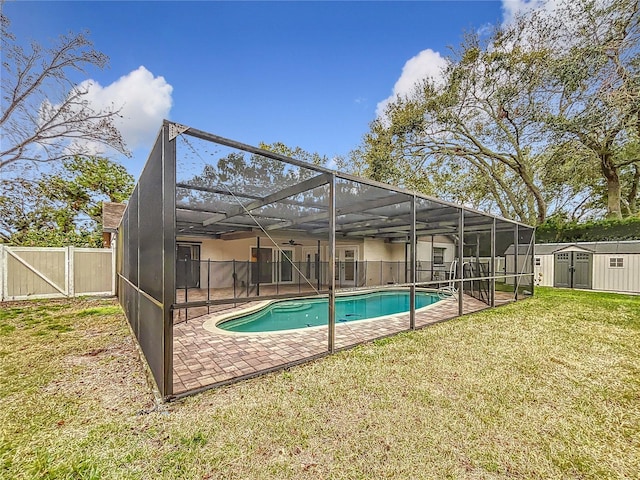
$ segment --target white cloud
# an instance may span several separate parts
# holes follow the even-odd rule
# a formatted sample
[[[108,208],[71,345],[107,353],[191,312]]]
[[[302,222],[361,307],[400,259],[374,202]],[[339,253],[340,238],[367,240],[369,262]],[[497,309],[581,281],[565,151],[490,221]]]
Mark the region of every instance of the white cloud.
[[[582,18],[578,10],[579,6],[570,0],[502,0],[502,25],[506,27],[512,24],[520,16],[536,12],[542,20],[554,18],[554,22],[560,22],[560,24],[554,23],[554,27],[557,31],[556,36],[563,35],[565,47],[570,44],[571,32],[585,25],[587,19]],[[446,65],[446,59],[437,52],[430,49],[425,49],[407,61],[404,66],[401,74],[394,86],[392,95],[377,104],[376,114],[379,118],[383,116],[385,107],[399,95],[407,95],[411,92],[416,82],[429,76],[437,83],[443,79],[442,71]],[[486,24],[479,28],[478,32],[481,36],[491,33],[492,25]],[[596,0],[596,4],[603,6],[616,0]],[[557,18],[559,10],[563,12],[563,18]],[[559,45],[554,45],[556,49]]]
[[[551,15],[564,8],[567,13],[571,13],[571,7],[578,9],[574,12],[576,16],[581,15],[581,7],[579,2],[568,0],[502,0],[503,26],[511,24],[518,16],[527,14],[534,11],[544,14]],[[595,4],[601,7],[609,5],[617,0],[596,0]],[[568,15],[564,20],[570,23],[576,20],[572,15]]]
[[[338,158],[339,157],[335,156],[327,160],[325,167],[330,169],[335,170],[337,167],[337,162]]]
[[[96,139],[108,137],[109,128],[115,126],[121,134],[126,146],[125,150],[132,151],[142,146],[149,147],[155,138],[164,118],[168,118],[172,103],[172,88],[161,75],[156,77],[142,65],[104,88],[95,80],[89,79],[74,87],[60,103],[56,104],[45,98],[39,106],[36,122],[36,128],[42,128],[46,125],[45,138],[39,139],[36,145],[29,146],[29,150],[24,157],[38,159],[44,158],[57,159],[66,156],[79,154],[98,155],[109,153],[110,148]],[[111,111],[117,111],[119,115],[111,117],[107,126],[99,125],[96,116]],[[122,152],[122,145],[118,146],[110,137],[114,149]]]
[[[608,15],[597,23],[593,23],[591,15],[584,15],[585,1],[567,0],[502,0],[503,27],[508,27],[514,24],[518,18],[523,18],[525,27],[520,34],[519,40],[521,44],[539,47],[546,43],[548,48],[557,51],[564,51],[570,48],[578,38],[584,38],[585,33],[599,36],[609,32],[617,20],[615,16]],[[594,0],[594,7],[601,9],[606,9],[618,0]]]
[[[494,27],[494,25],[490,23],[486,23],[479,28],[478,27],[477,34],[482,37],[487,36],[493,33]]]
[[[401,75],[394,85],[392,95],[386,99],[378,103],[376,111],[377,116],[381,117],[387,104],[393,101],[398,95],[402,96],[411,93],[416,83],[425,78],[431,78],[438,83],[442,78],[442,72],[446,65],[446,59],[437,52],[430,49],[425,49],[407,61],[403,67]]]
[[[556,2],[541,0],[503,0],[502,3],[503,21],[503,25],[509,25],[519,16],[540,8],[549,9],[554,8]]]
[[[161,76],[156,77],[142,65],[139,68],[121,77],[110,85],[104,87],[94,80],[88,80],[82,83],[79,87],[87,90],[86,98],[94,110],[101,110],[112,107],[119,108],[121,117],[115,122],[121,133],[129,149],[132,150],[140,146],[149,146],[157,134],[163,119],[168,117],[172,104],[172,93],[173,87]]]

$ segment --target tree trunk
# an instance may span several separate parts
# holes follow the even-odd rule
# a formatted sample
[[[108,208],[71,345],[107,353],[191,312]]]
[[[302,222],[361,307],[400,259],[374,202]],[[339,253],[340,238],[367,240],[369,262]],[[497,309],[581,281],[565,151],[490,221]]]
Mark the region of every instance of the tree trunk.
[[[638,190],[640,182],[640,166],[636,164],[634,167],[634,174],[631,187],[628,198],[628,206],[630,215],[635,215],[638,211],[638,207],[637,203],[638,197]]]
[[[546,213],[547,207],[546,202],[539,188],[535,184],[533,180],[533,175],[525,170],[523,166],[519,165],[515,170],[520,176],[535,201],[536,211],[536,225],[540,225],[546,221]]]
[[[601,169],[606,181],[607,191],[607,218],[622,218],[621,205],[621,187],[619,178],[617,168],[613,162],[612,155],[608,153],[604,153],[600,155],[601,165]]]

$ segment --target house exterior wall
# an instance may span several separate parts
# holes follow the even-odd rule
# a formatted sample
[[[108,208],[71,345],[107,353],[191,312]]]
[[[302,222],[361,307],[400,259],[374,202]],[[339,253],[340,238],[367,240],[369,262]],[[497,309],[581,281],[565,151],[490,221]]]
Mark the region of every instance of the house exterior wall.
[[[363,242],[362,255],[362,260],[375,261],[385,261],[389,259],[390,254],[388,248],[390,244],[385,243],[383,239],[377,239],[365,238]]]
[[[364,238],[363,247],[361,250],[360,260],[366,261],[405,262],[405,243],[387,243],[382,239],[378,239]]]
[[[251,260],[251,248],[257,245],[256,237],[232,240],[212,239],[197,237],[178,237],[177,243],[200,244],[200,285],[204,287],[207,283],[221,287],[233,287],[233,259],[237,262],[235,266],[237,275],[242,277],[247,267],[246,262]],[[317,239],[296,237],[303,245],[290,246],[281,244],[288,241],[291,236],[285,236],[271,239],[264,237],[260,238],[260,248],[272,248],[274,252],[273,262],[277,261],[277,252],[279,248],[293,251],[292,262],[303,262],[305,254],[311,250],[315,253],[317,249]],[[386,244],[382,241],[375,240],[368,245],[368,252],[373,255],[380,255],[382,261],[399,256],[398,251],[402,251],[402,261],[404,261],[404,245],[394,245],[394,249],[387,249],[390,244]],[[365,258],[367,246],[363,245],[363,241],[358,239],[336,240],[336,248],[351,246],[357,248],[360,262]],[[320,262],[326,262],[328,253],[326,241],[321,241],[320,252]],[[321,280],[327,282],[324,268]]]
[[[406,257],[405,251],[406,247],[404,243],[390,243],[388,251],[389,253],[389,257],[388,261],[397,262],[404,262]]]
[[[200,245],[200,286],[210,284],[219,287],[233,287],[233,259],[237,262],[235,266],[238,277],[242,277],[247,267],[246,262],[250,260],[251,248],[256,246],[256,237],[232,240],[212,239],[198,237],[178,237],[177,243],[190,243]],[[336,248],[351,246],[357,248],[359,261],[367,261],[366,278],[363,270],[361,280],[370,285],[405,282],[405,243],[389,243],[382,239],[364,238],[366,239],[337,239]],[[456,253],[455,244],[446,236],[420,237],[417,242],[416,261],[423,264],[426,268],[430,268],[432,258],[432,248],[444,248],[444,261],[446,265],[454,260]],[[306,253],[317,250],[317,239],[296,237],[304,246],[292,246],[280,245],[291,237],[284,236],[272,239],[279,247],[293,250],[293,262],[303,262]],[[320,255],[322,263],[327,261],[327,241],[321,241]],[[269,238],[261,237],[260,241],[261,247],[277,249]],[[327,281],[323,273],[322,282]],[[275,262],[278,256],[274,256]]]
[[[418,237],[416,257],[418,261],[427,262],[431,262],[433,257],[432,252],[433,248],[445,248],[444,257],[444,262],[449,263],[453,261],[457,254],[454,242],[446,237],[444,236],[434,236],[433,239],[430,237]]]
[[[256,246],[256,237],[243,239],[231,240],[179,237],[177,242],[196,243],[201,245],[201,260],[223,261],[232,260],[245,261],[249,260],[251,248]],[[393,262],[405,260],[405,243],[387,243],[382,239],[365,238],[364,240],[336,240],[336,247],[349,246],[358,247],[360,261],[388,261]],[[416,259],[431,262],[432,256],[432,244],[430,239],[419,239],[417,245]],[[455,245],[444,237],[440,238],[436,237],[433,247],[445,248],[445,264],[453,261],[456,255]],[[282,248],[292,248],[294,252],[294,261],[301,260],[302,246],[286,247],[277,242],[285,242],[287,238],[273,239]],[[326,261],[327,250],[326,241],[321,241],[321,260]],[[261,247],[268,247],[275,248],[272,241],[268,238],[261,238]],[[313,246],[316,240],[302,241],[307,247]]]

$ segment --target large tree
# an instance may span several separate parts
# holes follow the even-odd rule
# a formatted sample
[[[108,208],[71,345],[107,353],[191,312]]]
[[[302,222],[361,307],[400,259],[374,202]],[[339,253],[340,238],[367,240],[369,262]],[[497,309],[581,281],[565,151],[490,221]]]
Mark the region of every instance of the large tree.
[[[527,13],[506,26],[499,28],[486,40],[476,34],[468,35],[459,49],[453,52],[440,80],[424,79],[409,96],[399,97],[388,105],[384,115],[373,122],[361,148],[364,160],[358,167],[373,178],[398,183],[463,202],[496,210],[504,216],[532,223],[542,223],[549,214],[561,214],[576,218],[603,205],[611,216],[619,216],[623,205],[627,214],[637,211],[638,176],[637,135],[639,107],[638,3],[630,0],[611,2],[577,0]]]
[[[544,77],[545,84],[539,95],[550,104],[548,114],[543,120],[554,134],[554,139],[563,150],[570,146],[598,169],[604,182],[604,194],[607,216],[620,218],[623,213],[622,205],[627,204],[626,213],[634,213],[635,198],[623,198],[623,192],[634,194],[633,174],[640,166],[640,155],[632,145],[637,142],[640,125],[640,21],[639,4],[637,0],[602,1],[598,0],[576,0],[561,3],[553,16],[541,10],[528,15],[511,28],[515,34],[526,37],[526,33],[534,33],[536,42],[550,52]]]
[[[53,172],[43,175],[37,180],[28,180],[34,175],[23,175],[16,179],[0,181],[0,236],[6,241],[17,245],[38,246],[62,246],[66,245],[87,246],[101,246],[101,229],[102,205],[103,201],[121,202],[129,198],[133,190],[134,180],[123,166],[105,158],[77,156],[63,161]]]
[[[80,154],[91,153],[86,146],[95,143],[110,147],[124,154],[128,153],[120,132],[116,127],[115,120],[119,114],[119,106],[114,105],[102,110],[95,110],[87,98],[88,84],[74,82],[74,75],[87,73],[90,68],[105,68],[109,57],[95,49],[85,33],[63,35],[46,48],[34,41],[25,49],[9,30],[10,20],[0,12],[0,24],[2,59],[0,130],[1,137],[0,156],[0,169],[20,161],[55,162]]]
[[[438,191],[443,186],[442,175],[449,171],[459,172],[450,180],[464,182],[468,185],[467,199],[488,197],[503,215],[529,222],[544,222],[547,210],[547,200],[541,190],[537,174],[542,157],[531,145],[545,141],[545,135],[534,111],[542,107],[535,102],[535,88],[539,85],[538,64],[545,59],[538,54],[515,49],[509,52],[487,48],[477,35],[469,35],[459,51],[450,59],[442,81],[426,79],[418,85],[412,94],[389,104],[384,115],[373,122],[371,132],[365,138],[370,175],[379,180],[394,181],[402,180],[408,186],[423,189],[421,183],[426,183],[425,188]]]

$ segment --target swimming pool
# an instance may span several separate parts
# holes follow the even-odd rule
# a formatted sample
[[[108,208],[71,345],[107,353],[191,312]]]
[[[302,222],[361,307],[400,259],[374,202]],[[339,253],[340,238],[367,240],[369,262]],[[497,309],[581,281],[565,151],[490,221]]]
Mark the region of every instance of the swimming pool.
[[[280,301],[271,303],[261,310],[217,323],[216,327],[225,330],[235,332],[269,332],[327,325],[328,321],[328,299],[296,299]],[[391,290],[393,291],[375,292],[336,297],[336,324],[381,317],[409,311],[409,291]],[[436,293],[417,291],[415,301],[416,310],[438,302],[441,298]]]

